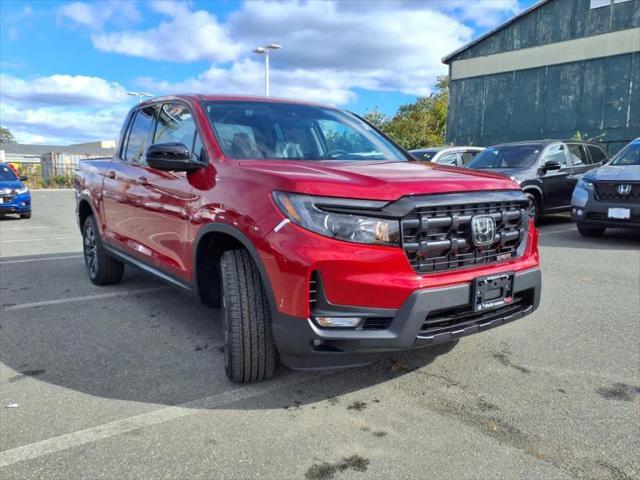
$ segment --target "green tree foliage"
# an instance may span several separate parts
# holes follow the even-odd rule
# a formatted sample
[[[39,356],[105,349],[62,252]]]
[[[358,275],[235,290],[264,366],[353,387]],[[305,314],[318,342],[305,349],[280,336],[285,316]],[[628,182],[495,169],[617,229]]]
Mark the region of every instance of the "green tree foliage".
[[[15,139],[13,135],[9,129],[2,127],[0,127],[0,144],[15,143]]]
[[[402,105],[394,115],[390,117],[386,116],[376,108],[362,116],[368,121],[388,135],[406,149],[414,149],[435,146],[441,146],[445,144],[445,130],[447,114],[448,86],[448,77],[439,77],[436,86],[436,91],[428,96],[418,98],[414,103]]]

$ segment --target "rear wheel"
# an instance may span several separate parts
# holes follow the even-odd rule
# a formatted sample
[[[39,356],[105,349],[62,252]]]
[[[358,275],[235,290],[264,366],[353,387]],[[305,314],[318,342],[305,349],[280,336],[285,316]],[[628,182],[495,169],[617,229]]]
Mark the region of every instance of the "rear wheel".
[[[581,224],[577,224],[577,228],[580,234],[585,237],[599,237],[603,235],[606,229],[605,227],[588,227]]]
[[[105,285],[117,283],[121,280],[124,272],[124,264],[121,262],[110,257],[104,248],[95,220],[93,216],[89,216],[84,222],[82,231],[83,235],[83,249],[85,264],[90,280],[97,285]]]
[[[220,262],[223,294],[223,316],[225,371],[229,379],[235,382],[248,382],[265,380],[274,376],[277,360],[277,354],[273,338],[269,305],[259,272],[247,250],[230,250],[223,254]]]
[[[537,223],[539,215],[539,208],[540,208],[538,200],[536,196],[530,193],[526,193],[526,195],[529,200],[529,207],[528,211],[530,218],[532,218],[535,224]]]

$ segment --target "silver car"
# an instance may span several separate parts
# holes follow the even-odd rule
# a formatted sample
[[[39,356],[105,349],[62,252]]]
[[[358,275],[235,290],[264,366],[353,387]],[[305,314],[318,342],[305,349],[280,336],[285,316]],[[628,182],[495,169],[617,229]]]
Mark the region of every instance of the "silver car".
[[[469,146],[456,146],[454,147],[438,147],[410,150],[410,154],[419,160],[432,162],[441,165],[464,167],[479,153],[485,148]]]
[[[599,236],[603,234],[606,228],[640,228],[640,137],[630,143],[619,152],[608,162],[602,166],[585,174],[578,182],[573,192],[571,212],[572,218],[577,224],[578,231],[584,236]]]

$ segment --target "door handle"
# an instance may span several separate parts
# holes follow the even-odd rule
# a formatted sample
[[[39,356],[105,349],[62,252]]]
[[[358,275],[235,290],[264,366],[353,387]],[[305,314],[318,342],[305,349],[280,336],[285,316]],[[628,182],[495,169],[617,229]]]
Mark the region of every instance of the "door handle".
[[[137,179],[137,180],[140,185],[148,185],[148,179],[146,177],[142,176]]]
[[[108,177],[111,179],[115,179],[116,177],[116,172],[112,170],[108,172]]]

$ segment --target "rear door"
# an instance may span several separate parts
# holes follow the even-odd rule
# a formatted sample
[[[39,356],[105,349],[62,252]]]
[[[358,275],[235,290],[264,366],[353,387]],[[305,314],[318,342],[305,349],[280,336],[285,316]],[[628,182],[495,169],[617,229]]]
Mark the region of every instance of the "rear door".
[[[540,166],[544,165],[547,161],[552,160],[558,161],[562,167],[558,170],[540,171],[544,201],[544,210],[554,209],[558,209],[569,205],[571,196],[575,182],[571,177],[572,173],[572,167],[567,152],[567,146],[563,143],[556,143],[548,145],[544,152],[540,162]]]

